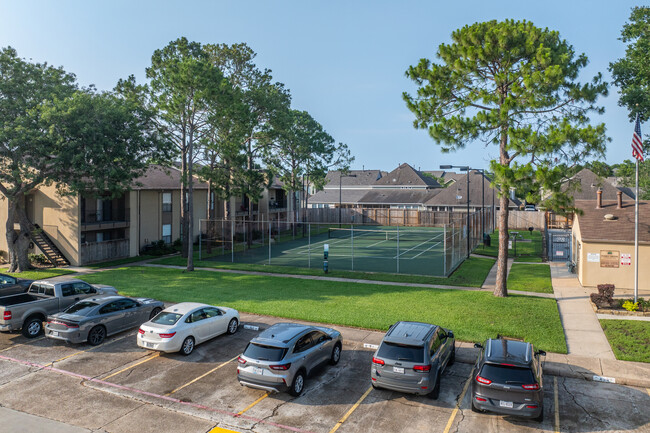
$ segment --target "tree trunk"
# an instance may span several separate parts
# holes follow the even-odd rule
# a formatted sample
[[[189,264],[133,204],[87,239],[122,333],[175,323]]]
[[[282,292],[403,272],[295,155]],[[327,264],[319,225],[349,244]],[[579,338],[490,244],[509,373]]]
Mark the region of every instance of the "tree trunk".
[[[19,197],[7,197],[8,205],[8,215],[6,223],[6,235],[10,265],[9,272],[22,272],[30,269],[30,265],[28,257],[29,237],[29,226],[24,209],[24,194],[19,192]],[[17,219],[21,227],[20,233],[16,232],[14,225]]]
[[[188,158],[187,167],[188,173],[187,177],[188,191],[188,207],[186,215],[187,229],[188,234],[187,237],[187,271],[194,271],[193,256],[193,246],[194,236],[193,231],[194,223],[193,190],[193,134],[191,132],[188,147]]]
[[[509,199],[509,190],[505,192],[502,186],[500,201],[499,230],[499,246],[497,264],[497,272],[496,285],[493,294],[498,297],[507,297],[507,265],[508,253],[509,233],[508,229]],[[508,166],[510,162],[509,156],[506,150],[507,140],[507,126],[502,127],[500,143],[500,164],[504,166]]]
[[[207,204],[208,216],[208,221],[206,221],[206,234],[208,238],[208,242],[206,244],[206,250],[209,255],[212,251],[212,245],[211,241],[214,237],[215,232],[214,229],[214,223],[216,208],[213,198],[213,185],[212,180],[208,181]],[[215,196],[216,199],[216,193]]]
[[[187,257],[188,245],[187,216],[187,199],[186,195],[187,183],[187,167],[188,157],[187,150],[185,147],[182,152],[181,171],[181,207],[180,212],[181,234],[182,241],[181,256],[185,258]]]

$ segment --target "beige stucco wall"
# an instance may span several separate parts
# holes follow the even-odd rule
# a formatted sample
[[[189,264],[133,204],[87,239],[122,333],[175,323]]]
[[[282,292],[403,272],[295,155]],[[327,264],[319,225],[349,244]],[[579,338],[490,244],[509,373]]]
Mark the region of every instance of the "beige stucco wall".
[[[594,287],[599,284],[608,283],[614,284],[617,288],[634,289],[634,273],[636,257],[633,244],[597,243],[578,241],[580,246],[579,251],[580,266],[578,276],[580,281],[583,286]],[[650,289],[650,265],[650,245],[639,245],[639,289]],[[601,254],[602,257],[601,251],[618,251],[619,255],[618,268],[602,267],[600,262],[590,262],[587,260],[588,254]],[[631,254],[631,265],[621,265],[620,254]]]

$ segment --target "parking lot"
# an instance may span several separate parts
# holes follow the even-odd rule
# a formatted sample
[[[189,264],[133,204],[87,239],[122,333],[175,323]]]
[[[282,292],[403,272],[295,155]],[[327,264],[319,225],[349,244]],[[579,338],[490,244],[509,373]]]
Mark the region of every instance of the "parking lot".
[[[178,354],[161,354],[138,348],[136,344],[136,329],[109,338],[101,346],[71,345],[44,338],[29,340],[17,333],[0,334],[0,405],[7,408],[63,422],[95,431],[122,432],[210,431],[327,433],[340,432],[515,432],[550,431],[585,432],[618,431],[650,432],[650,391],[640,388],[545,375],[545,418],[543,423],[496,415],[475,413],[470,410],[466,388],[474,366],[459,361],[443,374],[440,398],[436,400],[370,388],[369,371],[373,350],[364,346],[365,342],[377,344],[383,334],[364,331],[364,339],[342,327],[344,349],[341,361],[336,367],[326,366],[308,380],[303,394],[296,398],[283,394],[268,394],[262,391],[241,387],[236,378],[236,358],[258,331],[242,328],[233,336],[225,335],[199,346],[188,358]],[[276,320],[271,318],[242,315],[242,323],[265,327]]]

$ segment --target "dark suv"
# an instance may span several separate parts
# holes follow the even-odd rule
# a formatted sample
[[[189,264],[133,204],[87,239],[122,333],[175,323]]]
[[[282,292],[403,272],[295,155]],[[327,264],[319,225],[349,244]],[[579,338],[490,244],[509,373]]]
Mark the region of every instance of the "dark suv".
[[[416,322],[398,322],[389,329],[372,359],[371,372],[371,383],[373,387],[421,395],[427,395],[434,399],[438,398],[440,387],[440,377],[445,368],[453,364],[455,359],[455,339],[452,331],[431,324]]]
[[[539,357],[547,354],[543,351],[535,351],[530,343],[499,338],[487,340],[484,345],[475,344],[475,347],[481,348],[475,367],[476,374],[472,382],[472,396],[471,407],[473,412],[489,411],[509,415],[531,418],[539,422],[543,421],[543,381],[542,364]]]

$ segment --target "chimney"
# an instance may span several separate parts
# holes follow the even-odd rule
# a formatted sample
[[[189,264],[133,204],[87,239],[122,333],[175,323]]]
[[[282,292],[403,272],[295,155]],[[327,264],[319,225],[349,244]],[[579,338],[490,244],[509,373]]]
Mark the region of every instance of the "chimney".
[[[621,209],[623,208],[622,199],[622,191],[617,191],[617,209]]]
[[[602,209],[602,190],[599,188],[597,191],[597,198],[596,209]]]

